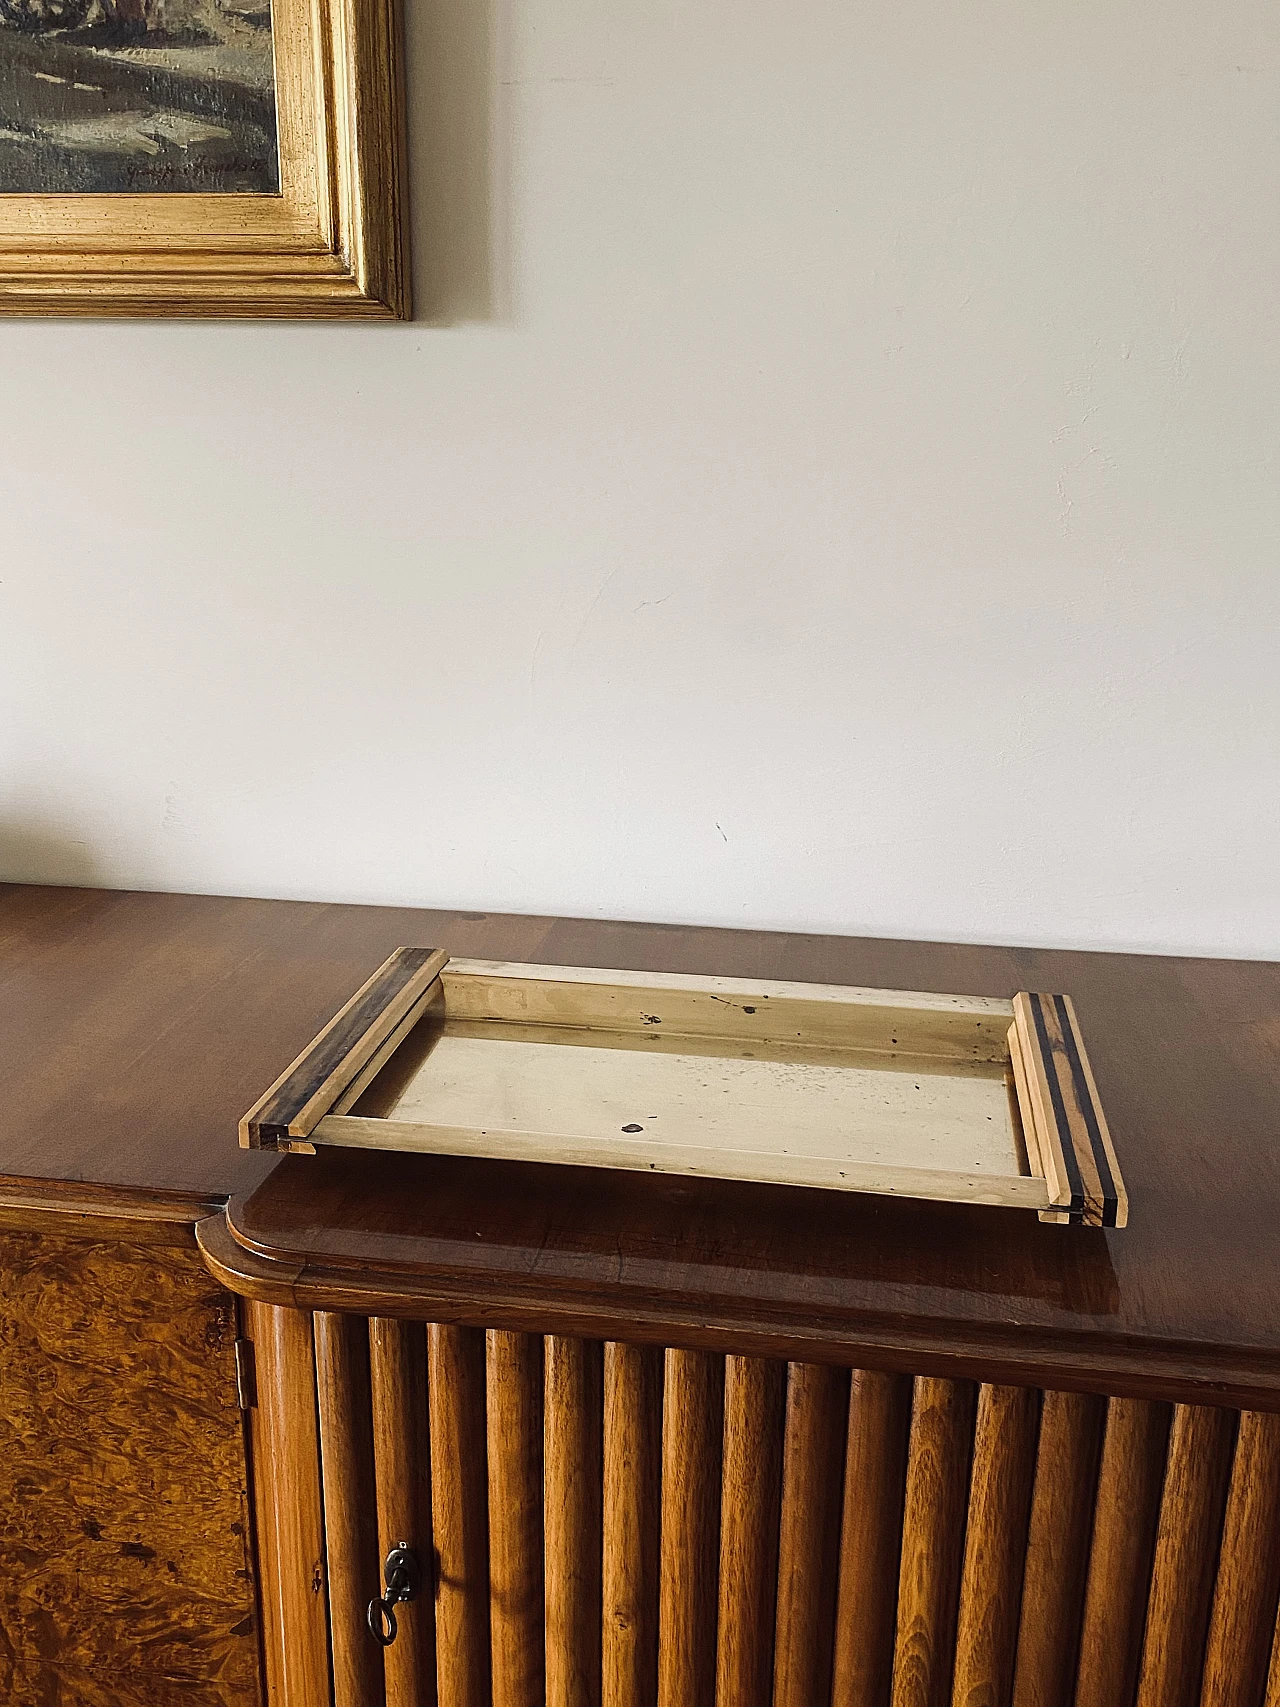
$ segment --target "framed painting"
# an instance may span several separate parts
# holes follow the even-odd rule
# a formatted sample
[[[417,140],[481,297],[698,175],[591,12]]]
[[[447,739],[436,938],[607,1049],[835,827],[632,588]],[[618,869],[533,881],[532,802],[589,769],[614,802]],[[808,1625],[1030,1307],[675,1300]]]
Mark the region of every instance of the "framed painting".
[[[0,313],[92,316],[407,317],[409,310],[405,217],[400,0],[0,0]]]

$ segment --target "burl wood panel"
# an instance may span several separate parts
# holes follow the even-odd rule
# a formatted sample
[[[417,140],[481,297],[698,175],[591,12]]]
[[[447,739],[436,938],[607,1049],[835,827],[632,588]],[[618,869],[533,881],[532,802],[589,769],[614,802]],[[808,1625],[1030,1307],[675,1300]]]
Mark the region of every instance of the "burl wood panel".
[[[0,1234],[0,1699],[20,1707],[248,1707],[259,1701],[259,1662],[244,1436],[234,1374],[235,1304],[208,1275],[193,1245],[109,1243],[52,1231]]]

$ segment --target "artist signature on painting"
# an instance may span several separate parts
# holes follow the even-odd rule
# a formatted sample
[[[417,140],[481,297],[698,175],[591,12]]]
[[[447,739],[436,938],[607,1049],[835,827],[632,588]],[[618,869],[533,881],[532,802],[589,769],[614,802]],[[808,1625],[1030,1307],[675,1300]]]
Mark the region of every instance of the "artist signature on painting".
[[[165,191],[275,193],[279,184],[270,0],[0,0],[0,193],[153,193]]]

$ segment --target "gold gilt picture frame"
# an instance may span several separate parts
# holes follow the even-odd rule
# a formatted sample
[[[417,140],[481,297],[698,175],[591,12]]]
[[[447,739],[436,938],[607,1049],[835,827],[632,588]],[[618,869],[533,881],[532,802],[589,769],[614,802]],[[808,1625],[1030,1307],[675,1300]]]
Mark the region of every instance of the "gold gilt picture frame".
[[[410,311],[406,217],[402,23],[399,0],[0,0],[0,314],[21,315],[282,318],[408,318]]]

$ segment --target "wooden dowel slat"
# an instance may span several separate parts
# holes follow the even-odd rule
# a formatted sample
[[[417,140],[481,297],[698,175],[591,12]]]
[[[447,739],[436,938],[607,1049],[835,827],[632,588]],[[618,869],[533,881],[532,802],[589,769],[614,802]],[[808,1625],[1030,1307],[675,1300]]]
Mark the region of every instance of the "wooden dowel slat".
[[[663,1359],[660,1351],[608,1341],[604,1348],[602,1707],[655,1707],[657,1686],[658,1584]]]
[[[1133,1707],[1150,1584],[1150,1575],[1171,1418],[1170,1406],[1157,1402],[1112,1397],[1109,1403],[1101,1460],[1085,1596],[1076,1691],[1076,1707]]]
[[[384,1696],[382,1653],[366,1629],[366,1607],[380,1580],[367,1322],[361,1317],[322,1312],[313,1316],[326,1549],[328,1570],[334,1707],[382,1707]]]
[[[432,1519],[438,1564],[436,1611],[437,1693],[440,1707],[487,1707],[490,1688],[490,1668],[485,1375],[485,1344],[482,1330],[432,1323],[427,1329],[432,1505]]]
[[[788,1367],[784,1440],[773,1695],[774,1707],[826,1707],[830,1697],[840,1523],[850,1380],[846,1370],[816,1364],[792,1363]]]
[[[852,1374],[847,1442],[832,1692],[832,1707],[885,1707],[890,1692],[912,1391],[911,1377],[857,1370]]]
[[[1231,1478],[1215,1593],[1207,1643],[1201,1698],[1202,1707],[1261,1707],[1280,1590],[1280,1414],[1247,1412],[1241,1414]]]
[[[721,1510],[716,1699],[719,1707],[769,1707],[772,1697],[774,1634],[776,1614],[786,1367],[781,1361],[731,1356],[725,1359],[723,1462]]]
[[[269,1374],[263,1367],[268,1351],[265,1313],[270,1306],[246,1299],[242,1308],[245,1332],[254,1348],[256,1394],[248,1416],[248,1439],[259,1583],[263,1669],[263,1700],[267,1707],[286,1707],[280,1568],[277,1553],[275,1497],[276,1478],[267,1400],[263,1397]]]
[[[1278,1620],[1273,1642],[1264,1707],[1280,1707],[1280,1618]]]
[[[905,1501],[892,1686],[892,1707],[942,1707],[949,1702],[976,1395],[971,1383],[918,1376],[914,1387]]]
[[[979,1390],[952,1693],[953,1707],[1007,1707],[1011,1697],[1039,1418],[1039,1392],[1023,1387],[984,1384]]]
[[[602,1491],[602,1349],[599,1343],[550,1335],[545,1339],[544,1508],[546,1591],[546,1707],[598,1707],[601,1686]]]
[[[671,1348],[666,1351],[663,1419],[658,1701],[661,1707],[713,1707],[716,1673],[717,1567],[719,1548],[724,1372],[724,1358],[711,1354]]]
[[[264,1587],[274,1594],[265,1619],[269,1647],[267,1658],[277,1697],[272,1707],[313,1707],[330,1699],[331,1682],[319,1444],[316,1413],[314,1344],[310,1312],[251,1301],[247,1306],[246,1324],[255,1349],[257,1400],[253,1437],[255,1456],[255,1507],[265,1564]]]
[[[492,1330],[486,1336],[489,1559],[492,1690],[493,1707],[539,1707],[545,1692],[542,1504],[543,1348],[541,1337]]]
[[[1014,1707],[1069,1707],[1074,1695],[1077,1657],[1098,1471],[1107,1406],[1102,1396],[1047,1391],[1043,1395],[1021,1602],[1013,1694]]]
[[[1205,1647],[1238,1414],[1223,1408],[1179,1405],[1174,1410],[1162,1495],[1139,1680],[1138,1707],[1194,1707],[1199,1698]]]
[[[431,1504],[431,1463],[428,1424],[426,1339],[422,1324],[377,1317],[369,1320],[369,1348],[378,1527],[378,1571],[367,1595],[383,1592],[381,1564],[391,1546],[408,1541],[422,1564],[425,1581],[420,1599],[397,1610],[399,1636],[383,1657],[387,1707],[434,1707],[436,1700],[436,1663],[434,1589],[434,1544]]]

